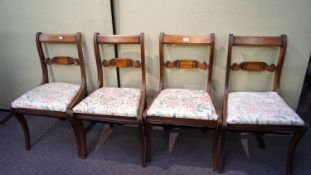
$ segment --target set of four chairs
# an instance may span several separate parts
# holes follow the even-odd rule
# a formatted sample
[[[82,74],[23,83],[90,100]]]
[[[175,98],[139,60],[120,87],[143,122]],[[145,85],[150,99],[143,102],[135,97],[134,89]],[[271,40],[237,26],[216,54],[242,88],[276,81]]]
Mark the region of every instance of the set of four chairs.
[[[98,33],[94,34],[94,47],[98,78],[96,90],[87,97],[86,73],[80,33],[72,34],[47,34],[37,33],[36,42],[41,64],[43,76],[41,84],[12,102],[11,107],[24,132],[26,150],[31,148],[29,129],[24,114],[48,116],[52,117],[67,118],[70,122],[74,131],[77,143],[79,158],[85,158],[87,150],[86,145],[86,132],[83,124],[83,120],[137,125],[140,135],[142,166],[146,166],[151,160],[152,126],[157,125],[189,126],[212,129],[214,133],[212,144],[212,170],[221,172],[223,163],[225,135],[226,131],[256,132],[261,133],[290,133],[292,137],[288,147],[287,164],[287,175],[292,173],[293,156],[297,145],[306,130],[307,125],[286,103],[280,96],[280,81],[287,43],[286,35],[267,37],[254,36],[250,37],[229,35],[228,52],[227,58],[224,101],[222,113],[216,114],[214,92],[212,77],[215,39],[215,34],[205,35],[168,35],[161,32],[159,43],[160,81],[159,88],[150,104],[146,105],[146,74],[144,40],[144,34],[134,35],[102,35]],[[229,87],[230,71],[269,71],[275,74],[273,90],[269,92],[230,92]],[[173,69],[171,68],[207,70],[207,90],[175,89],[165,88],[165,69]],[[132,68],[140,68],[142,80],[140,89],[134,88],[126,88],[104,87],[103,67]],[[235,46],[250,46],[279,47],[279,53],[276,64],[269,64],[260,61],[250,62],[232,63],[232,51]],[[179,59],[172,61],[165,61],[165,46],[171,44],[188,46],[201,45],[209,47],[208,62],[201,62],[194,59]],[[49,82],[48,66],[53,64],[66,65],[76,65],[80,67],[81,81],[80,85],[58,82]],[[140,45],[140,62],[130,58],[122,58],[102,59],[103,51],[99,45],[104,44],[133,44]],[[68,56],[56,56],[52,58],[47,57],[42,46],[47,43],[67,43],[76,44],[79,58],[75,58]]]

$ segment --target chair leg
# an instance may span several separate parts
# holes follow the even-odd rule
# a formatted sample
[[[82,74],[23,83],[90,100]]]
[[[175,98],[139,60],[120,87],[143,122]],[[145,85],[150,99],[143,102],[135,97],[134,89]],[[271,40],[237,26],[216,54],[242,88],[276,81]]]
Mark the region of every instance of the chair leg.
[[[262,133],[254,133],[255,136],[257,141],[258,147],[261,149],[266,149],[266,147],[263,137],[264,134]]]
[[[30,139],[30,135],[29,128],[27,122],[24,117],[24,115],[19,113],[15,113],[15,116],[22,127],[23,129],[25,140],[25,149],[28,150],[31,148]]]
[[[294,132],[292,136],[291,140],[289,144],[288,151],[286,167],[286,173],[287,175],[291,175],[293,172],[293,160],[295,151],[298,144],[300,140],[306,131],[307,127],[302,127],[302,128]]]
[[[152,128],[150,124],[146,124],[146,132],[147,148],[147,161],[150,162],[151,162],[152,152]]]
[[[140,134],[141,150],[141,155],[142,167],[146,167],[148,162],[147,153],[148,151],[147,146],[146,131],[146,130],[142,122],[138,123],[138,125]]]
[[[218,157],[219,155],[218,165],[217,165],[218,167],[217,168],[219,173],[221,173],[223,170],[224,153],[225,135],[226,131],[223,127],[220,133],[219,140],[219,146],[220,148],[219,153]]]
[[[212,165],[213,171],[217,171],[218,165],[218,145],[220,130],[221,129],[217,128],[216,129],[214,132],[213,140],[212,149]]]
[[[87,154],[86,156],[86,135],[84,126],[82,120],[78,119],[77,122],[78,129],[80,137],[80,142],[81,148],[80,146],[81,151],[80,152],[79,157],[83,159],[86,158]]]
[[[69,118],[69,120],[75,133],[77,145],[78,151],[78,156],[83,159],[86,158],[86,139],[85,132],[82,120],[79,119]]]

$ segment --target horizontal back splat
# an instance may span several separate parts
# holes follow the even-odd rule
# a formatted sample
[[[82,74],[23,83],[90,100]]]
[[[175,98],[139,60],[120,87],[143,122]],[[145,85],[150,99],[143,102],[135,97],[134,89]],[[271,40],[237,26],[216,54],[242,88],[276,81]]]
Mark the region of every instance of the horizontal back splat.
[[[46,58],[45,61],[45,63],[49,65],[53,64],[66,65],[80,65],[80,63],[79,59],[74,58],[66,56],[58,56],[56,57],[50,58]]]
[[[235,71],[239,70],[250,71],[264,71],[266,70],[272,72],[276,70],[277,66],[274,64],[272,64],[270,65],[264,62],[240,62],[242,63],[237,64],[239,63],[233,63],[231,66],[231,70]]]
[[[141,67],[141,63],[139,61],[135,61],[131,59],[125,58],[114,58],[112,59],[111,59],[107,61],[108,60],[103,60],[102,63],[103,66],[106,67],[112,66],[117,67],[122,67],[122,68],[126,67],[130,67],[139,68]]]
[[[201,63],[201,62],[195,60],[185,59],[179,59],[181,60],[176,60],[172,62],[168,61],[166,61],[165,66],[168,68],[173,68],[190,69],[197,68],[202,69],[204,70],[208,68],[208,64],[205,62]]]

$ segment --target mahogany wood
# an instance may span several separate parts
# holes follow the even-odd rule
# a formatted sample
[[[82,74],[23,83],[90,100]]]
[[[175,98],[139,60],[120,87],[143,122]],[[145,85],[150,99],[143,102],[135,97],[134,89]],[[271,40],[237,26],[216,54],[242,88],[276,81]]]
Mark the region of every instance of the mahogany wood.
[[[214,135],[212,149],[212,158],[213,170],[217,170],[217,147],[218,139],[220,132],[221,121],[221,117],[216,121],[188,119],[184,119],[174,118],[163,116],[148,116],[147,112],[153,102],[164,88],[165,68],[185,68],[183,69],[197,68],[205,70],[207,69],[208,73],[207,80],[208,80],[207,91],[211,97],[213,103],[215,106],[214,90],[212,80],[213,61],[214,55],[214,48],[215,36],[212,32],[210,35],[167,35],[161,32],[159,40],[160,77],[160,81],[159,88],[152,101],[149,105],[145,111],[143,116],[145,121],[146,135],[147,136],[146,143],[148,150],[148,154],[147,159],[148,163],[151,159],[151,139],[152,125],[161,125],[184,126],[203,127],[212,128],[214,131]],[[206,62],[200,63],[199,61],[188,59],[175,60],[171,62],[167,61],[165,63],[164,52],[164,46],[169,44],[188,45],[203,45],[209,47],[209,60],[208,65]]]
[[[142,166],[146,166],[146,159],[147,155],[146,140],[144,125],[142,118],[142,114],[146,104],[145,98],[146,96],[146,80],[145,63],[144,34],[126,36],[128,35],[102,35],[98,33],[95,33],[93,42],[98,75],[98,81],[96,89],[102,88],[104,85],[103,67],[112,66],[123,68],[128,67],[140,68],[141,70],[142,81],[141,84],[141,97],[139,106],[138,111],[137,118],[133,117],[118,116],[110,115],[105,115],[82,113],[72,113],[72,125],[74,130],[75,130],[79,153],[79,157],[84,158],[86,157],[86,135],[82,121],[85,120],[116,123],[125,124],[137,124],[140,135],[141,151]],[[135,61],[131,59],[127,58],[115,58],[108,60],[103,60],[102,62],[101,53],[99,47],[100,44],[136,44],[140,45],[140,61]]]
[[[114,58],[109,60],[107,60],[109,61],[105,60],[102,61],[102,65],[105,67],[113,66],[122,68],[129,67],[139,68],[141,67],[141,63],[139,61],[135,61],[131,59],[127,58]]]
[[[80,118],[84,120],[92,121],[107,122],[123,124],[137,124],[137,118],[133,117],[118,116],[108,115],[92,114],[78,113],[74,113],[75,118]],[[117,123],[116,121],[117,119]]]
[[[44,34],[40,33],[40,35],[38,39],[39,42],[44,43],[44,42],[49,43],[77,43],[79,39],[76,37],[79,37],[75,34]]]
[[[281,134],[285,132],[289,132],[292,134],[292,138],[288,148],[288,152],[286,168],[286,174],[292,174],[292,163],[294,152],[299,141],[304,134],[307,128],[307,123],[303,126],[287,125],[266,125],[258,124],[254,125],[246,124],[227,124],[228,96],[230,92],[229,87],[230,71],[240,70],[253,71],[262,71],[266,70],[274,73],[275,75],[273,87],[273,91],[280,92],[280,80],[284,61],[287,44],[287,39],[286,35],[276,36],[272,37],[234,36],[230,33],[229,37],[226,70],[225,89],[223,110],[222,121],[222,130],[219,139],[219,147],[218,154],[219,158],[218,167],[218,171],[221,172],[223,167],[224,149],[225,135],[226,131],[256,132],[265,133]],[[279,53],[276,65],[274,64],[269,65],[269,64],[262,62],[244,62],[237,64],[238,63],[231,64],[232,60],[232,54],[233,46],[254,46],[275,47],[279,47]]]
[[[25,108],[12,108],[12,112],[13,111],[18,121],[23,129],[25,137],[25,145],[26,149],[30,149],[31,146],[30,139],[29,129],[26,121],[24,115],[27,114],[52,117],[58,117],[62,118],[67,117],[67,112],[71,110],[71,108],[79,102],[85,96],[87,91],[86,82],[86,77],[84,59],[82,48],[81,39],[81,33],[71,34],[43,34],[39,31],[36,35],[36,43],[41,65],[42,71],[42,78],[41,85],[49,82],[48,73],[48,69],[47,65],[54,64],[71,65],[71,64],[75,65],[79,65],[81,76],[81,81],[79,90],[69,104],[66,112],[55,111],[47,110],[41,110]],[[58,56],[51,59],[46,57],[43,50],[42,45],[45,43],[57,43],[74,44],[77,46],[77,50],[79,57],[77,60],[69,56]]]
[[[53,64],[68,65],[80,65],[79,59],[74,58],[65,56],[59,56],[51,58],[46,58],[45,61],[45,63],[49,65]]]
[[[188,119],[180,118],[176,118],[166,117],[163,120],[164,116],[147,116],[147,121],[155,125],[159,125],[163,124],[168,125],[181,126],[198,127],[207,127],[215,125],[215,121],[207,120]],[[211,128],[213,128],[212,126]]]
[[[102,35],[98,34],[97,38],[97,42],[100,44],[140,44],[140,35],[125,36],[123,35]]]
[[[64,112],[57,111],[43,110],[34,109],[22,108],[16,108],[12,110],[16,113],[19,113],[31,115],[40,115],[52,117],[65,118],[67,114]]]
[[[271,72],[276,71],[276,66],[274,64],[268,65],[267,63],[263,62],[243,62],[238,64],[236,63],[232,64],[231,66],[231,70],[235,71],[237,70],[254,71],[262,71],[266,70]]]
[[[172,62],[168,61],[166,61],[165,66],[167,68],[174,68],[189,69],[196,68],[203,69],[203,70],[208,68],[208,66],[206,62],[201,63],[201,62],[195,60],[185,59],[179,59],[181,60],[176,60]]]
[[[206,35],[164,35],[163,42],[163,44],[175,44],[188,45],[186,44],[193,45],[197,45],[203,44],[201,45],[211,44],[212,41],[211,40],[210,36]]]
[[[23,129],[25,140],[25,149],[28,150],[29,150],[31,146],[30,137],[29,128],[27,123],[23,115],[24,114],[16,113],[15,114],[16,118],[22,127]]]
[[[273,37],[249,36],[234,36],[232,45],[249,46],[282,46],[284,42],[283,41],[282,37],[276,36],[277,37]]]

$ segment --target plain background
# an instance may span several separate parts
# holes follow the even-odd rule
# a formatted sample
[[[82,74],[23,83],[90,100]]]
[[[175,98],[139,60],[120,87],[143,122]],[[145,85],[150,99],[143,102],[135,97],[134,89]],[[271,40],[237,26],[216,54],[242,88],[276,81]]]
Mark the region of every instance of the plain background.
[[[151,98],[158,86],[159,80],[158,43],[160,31],[169,34],[208,34],[212,32],[216,34],[216,41],[213,80],[215,86],[218,106],[220,108],[222,104],[224,86],[228,36],[230,32],[236,35],[256,35],[269,36],[287,34],[288,38],[288,44],[281,82],[281,93],[290,106],[296,108],[298,102],[307,65],[310,54],[311,42],[311,1],[307,0],[292,1],[288,0],[238,0],[232,1],[224,0],[115,0],[115,6],[117,29],[118,34],[137,34],[141,32],[145,32],[145,38],[148,98]],[[2,0],[0,7],[0,83],[0,108],[9,108],[11,101],[39,84],[41,80],[41,69],[35,43],[35,33],[39,31],[45,33],[69,33],[82,32],[85,58],[87,69],[88,91],[93,91],[97,81],[96,68],[92,40],[94,31],[106,34],[112,34],[110,0],[94,0],[90,1],[78,0],[52,0],[48,1],[32,0],[22,0],[18,1]],[[201,71],[177,70],[171,70],[166,73],[167,87],[178,88],[204,89],[206,85],[206,73]],[[272,75],[268,73],[250,73],[238,72],[233,75],[236,81],[232,81],[230,85],[232,90],[258,91],[271,90]],[[234,53],[234,61],[239,62],[246,60],[263,60],[269,63],[273,63],[277,54],[277,49],[257,48],[238,48]],[[185,48],[177,46],[170,46],[165,49],[167,59],[192,58],[200,60],[206,60],[208,52],[205,47],[193,48]],[[80,75],[77,68],[72,67],[54,66],[50,71],[51,80],[79,83]],[[127,87],[138,87],[139,79],[137,70],[126,69],[121,71],[123,85]],[[46,50],[49,56],[69,54],[77,56],[73,46],[52,46],[50,50]],[[119,51],[121,56],[139,58],[139,48],[135,46],[122,46]],[[116,86],[115,71],[111,69],[105,69],[105,77],[109,79],[105,83],[109,86]],[[108,52],[103,55],[107,58],[113,58],[113,47],[107,47]]]

